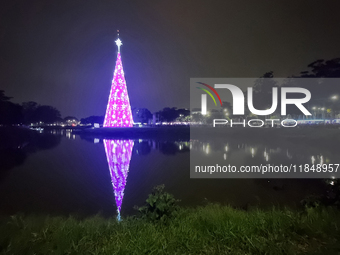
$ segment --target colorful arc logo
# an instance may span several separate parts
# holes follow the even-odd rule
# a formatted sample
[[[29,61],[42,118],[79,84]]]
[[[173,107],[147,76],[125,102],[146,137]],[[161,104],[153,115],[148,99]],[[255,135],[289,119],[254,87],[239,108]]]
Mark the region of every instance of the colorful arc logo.
[[[207,111],[206,107],[207,109],[206,103],[207,101],[206,94],[202,94],[201,109],[202,114],[204,115],[208,112]],[[222,102],[220,97],[216,90],[211,86],[207,84],[200,82],[196,82],[202,85],[207,87],[208,88],[212,91],[214,92],[214,93],[217,97],[222,107]],[[217,105],[216,101],[215,99],[211,92],[206,89],[200,87],[196,87],[206,92],[213,100],[215,104],[216,107]]]

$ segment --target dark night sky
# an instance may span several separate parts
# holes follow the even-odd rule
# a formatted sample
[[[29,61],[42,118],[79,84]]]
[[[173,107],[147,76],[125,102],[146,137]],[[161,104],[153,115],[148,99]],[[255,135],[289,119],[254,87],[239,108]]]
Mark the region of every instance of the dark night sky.
[[[304,70],[308,64],[319,58],[328,59],[340,57],[339,9],[340,1],[288,0],[261,0],[205,1],[201,0],[143,1],[107,1],[93,0],[46,1],[2,1],[0,8],[0,89],[5,90],[6,95],[14,97],[13,102],[33,101],[54,106],[60,110],[63,116],[73,115],[80,118],[92,115],[104,115],[110,88],[116,56],[116,30],[121,29],[120,37],[123,42],[121,53],[132,107],[147,107],[153,112],[168,106],[189,107],[189,77],[258,77],[273,69],[275,77],[286,77]]]

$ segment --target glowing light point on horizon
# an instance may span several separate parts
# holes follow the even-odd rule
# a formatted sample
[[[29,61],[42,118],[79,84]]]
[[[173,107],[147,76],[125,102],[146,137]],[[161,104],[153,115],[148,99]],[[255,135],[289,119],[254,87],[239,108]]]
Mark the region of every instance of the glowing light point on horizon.
[[[106,111],[103,127],[133,127],[133,121],[131,109],[127,89],[123,68],[120,51],[120,46],[123,44],[119,38],[115,41],[118,48],[118,52],[112,83],[110,94]]]

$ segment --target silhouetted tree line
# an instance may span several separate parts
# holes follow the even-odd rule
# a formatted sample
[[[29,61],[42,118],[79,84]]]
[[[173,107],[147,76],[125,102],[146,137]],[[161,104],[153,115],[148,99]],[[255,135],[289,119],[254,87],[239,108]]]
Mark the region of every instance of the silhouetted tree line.
[[[336,58],[329,60],[325,61],[324,59],[320,59],[315,61],[308,65],[309,70],[300,72],[300,75],[296,77],[302,77],[307,78],[305,77],[312,78],[316,77],[339,78],[340,76],[340,58]]]
[[[89,124],[93,125],[94,123],[103,124],[104,120],[104,116],[90,116],[86,118],[81,118],[80,120],[81,124],[85,125]]]
[[[21,105],[10,102],[11,97],[5,96],[4,90],[0,90],[0,124],[15,124],[20,123],[21,120],[22,122],[23,115],[22,111],[22,107]]]
[[[172,107],[172,108],[167,107],[162,110],[156,113],[157,114],[160,121],[164,121],[169,122],[176,120],[178,118],[184,116],[182,117],[190,116],[190,110],[184,109],[177,109],[176,107]]]
[[[11,97],[6,96],[4,91],[0,89],[0,124],[5,125],[22,124],[29,125],[30,123],[34,123],[41,122],[46,124],[61,121],[61,115],[59,111],[55,108],[51,106],[45,105],[40,105],[37,103],[32,101],[28,102],[25,102],[21,104],[17,104],[10,101]]]
[[[131,108],[134,122],[148,123],[149,119],[152,119],[153,116],[150,111],[146,108]]]

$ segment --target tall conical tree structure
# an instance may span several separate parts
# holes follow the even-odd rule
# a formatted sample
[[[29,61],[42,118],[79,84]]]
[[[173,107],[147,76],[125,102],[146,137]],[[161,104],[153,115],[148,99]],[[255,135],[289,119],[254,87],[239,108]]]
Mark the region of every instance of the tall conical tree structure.
[[[107,107],[103,127],[133,127],[133,121],[131,109],[127,89],[123,68],[120,51],[120,46],[123,44],[119,38],[115,41],[118,48],[118,52],[112,83],[110,94]]]

